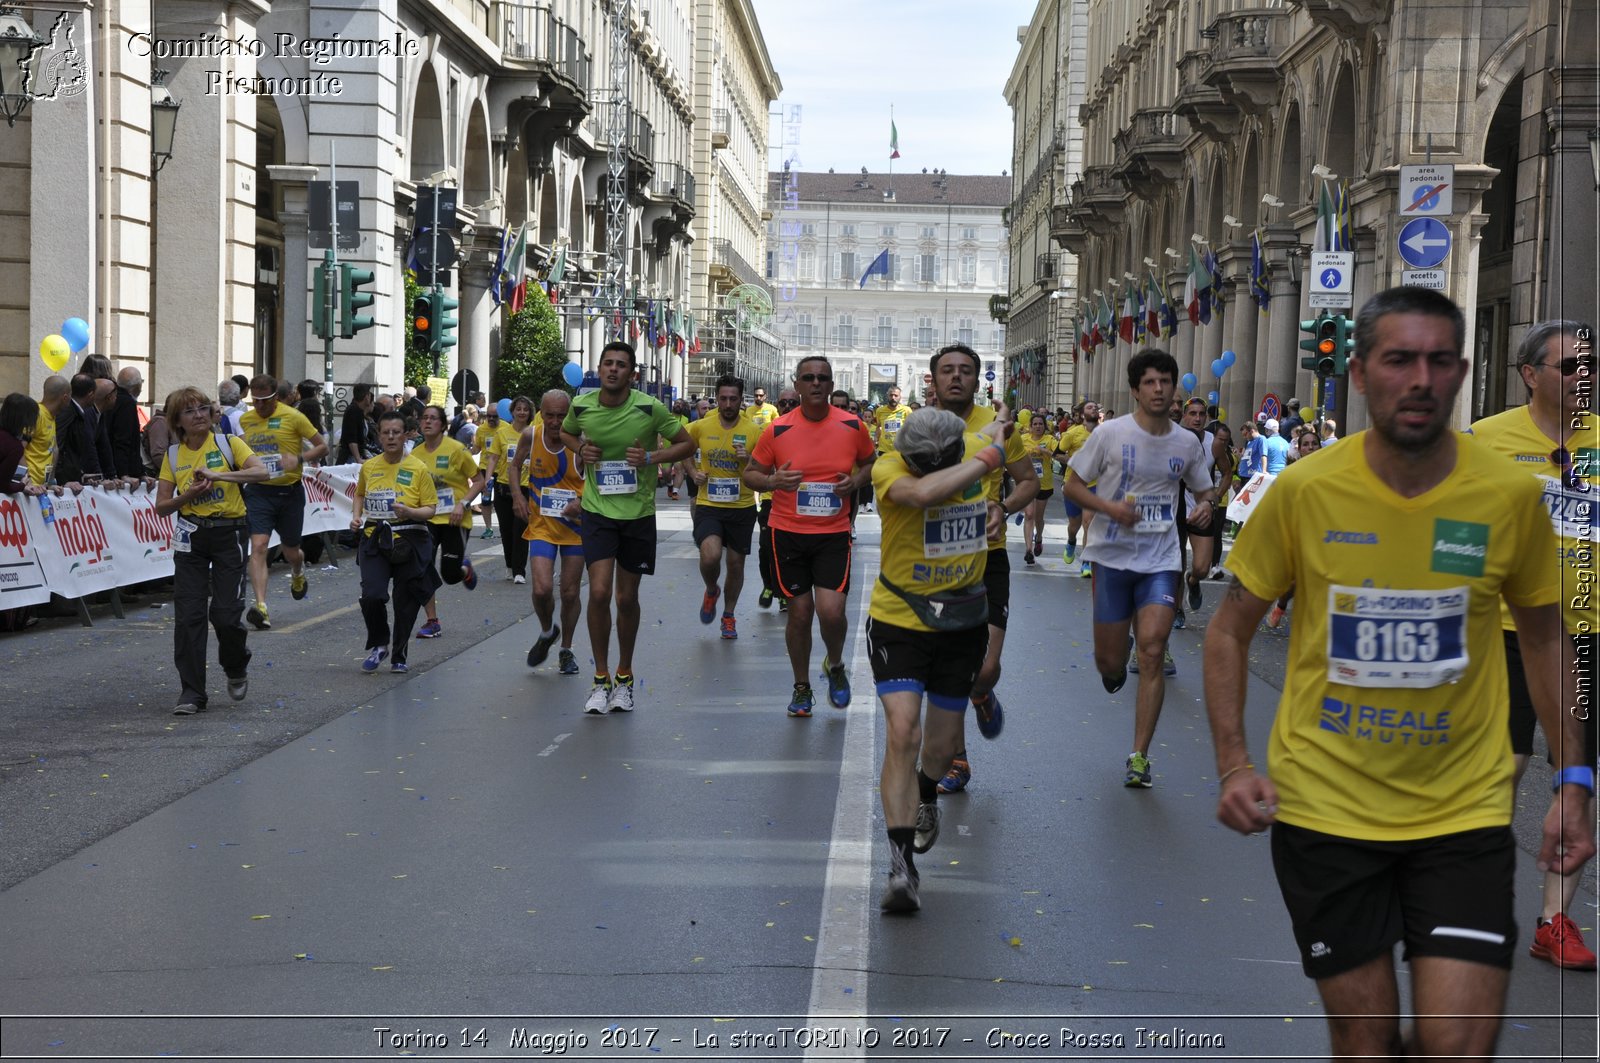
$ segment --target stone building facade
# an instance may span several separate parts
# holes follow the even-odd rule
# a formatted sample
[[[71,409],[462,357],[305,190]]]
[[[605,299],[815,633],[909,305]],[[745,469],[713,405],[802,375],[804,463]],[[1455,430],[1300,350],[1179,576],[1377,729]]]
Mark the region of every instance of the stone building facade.
[[[1215,323],[1196,329],[1181,315],[1177,334],[1165,342],[1237,422],[1257,409],[1266,397],[1313,399],[1314,382],[1299,365],[1298,322],[1311,317],[1309,269],[1322,169],[1348,186],[1354,233],[1354,304],[1402,280],[1400,166],[1430,162],[1454,166],[1453,214],[1443,220],[1452,243],[1440,268],[1447,291],[1467,312],[1473,377],[1457,412],[1459,424],[1525,400],[1509,362],[1520,334],[1533,321],[1556,316],[1594,320],[1597,273],[1596,207],[1597,43],[1596,5],[1572,0],[1477,0],[1447,3],[1370,0],[1090,0],[1083,164],[1053,231],[1058,242],[1078,255],[1080,288],[1116,288],[1153,258],[1169,295],[1180,302],[1191,237],[1207,241],[1221,263],[1226,310]],[[1126,345],[1085,358],[1085,395],[1124,405]],[[1252,233],[1265,250],[1267,307],[1259,311],[1249,296]],[[1348,429],[1365,425],[1364,405],[1336,378],[1333,411]],[[1209,367],[1227,349],[1236,361],[1219,383]]]

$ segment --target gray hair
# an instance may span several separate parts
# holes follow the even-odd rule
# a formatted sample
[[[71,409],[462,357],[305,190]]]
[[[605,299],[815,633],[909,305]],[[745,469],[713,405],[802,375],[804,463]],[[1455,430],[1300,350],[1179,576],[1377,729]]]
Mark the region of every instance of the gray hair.
[[[961,439],[966,429],[963,419],[950,411],[934,407],[922,407],[907,417],[895,440],[896,450],[918,468],[927,468],[936,462],[944,452]]]
[[[1581,322],[1568,319],[1553,319],[1534,324],[1526,331],[1518,346],[1515,363],[1518,368],[1537,364],[1542,361],[1550,337],[1559,335],[1568,336],[1593,335],[1589,326]]]
[[[234,381],[229,379],[220,382],[218,390],[218,402],[225,408],[235,406],[239,403],[241,394],[239,385]]]

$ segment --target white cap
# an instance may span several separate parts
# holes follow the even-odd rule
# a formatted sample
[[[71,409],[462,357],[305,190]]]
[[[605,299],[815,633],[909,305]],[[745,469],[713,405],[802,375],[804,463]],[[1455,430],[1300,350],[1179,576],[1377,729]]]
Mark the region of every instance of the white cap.
[[[1269,417],[1264,424],[1264,430],[1269,434],[1276,434],[1279,430],[1280,426],[1278,420]]]

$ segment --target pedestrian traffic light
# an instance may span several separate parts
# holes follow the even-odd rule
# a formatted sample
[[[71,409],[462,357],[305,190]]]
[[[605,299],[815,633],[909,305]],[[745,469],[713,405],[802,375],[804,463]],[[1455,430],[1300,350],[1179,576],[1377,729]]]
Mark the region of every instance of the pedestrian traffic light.
[[[987,385],[986,388],[987,397],[992,405],[994,398],[994,390],[993,385]]]
[[[333,318],[334,308],[330,307],[328,297],[328,270],[325,265],[320,265],[313,270],[313,289],[311,311],[311,321],[314,334],[321,339],[330,339],[333,335]]]
[[[374,271],[357,269],[347,263],[339,266],[340,276],[340,336],[347,339],[354,337],[358,331],[373,327],[375,319],[369,314],[357,314],[357,310],[371,306],[375,298],[373,293],[358,290],[363,286],[371,284],[375,279]]]
[[[411,316],[412,332],[411,349],[418,352],[428,352],[432,350],[434,338],[433,333],[433,322],[432,297],[427,294],[420,294],[413,299]]]

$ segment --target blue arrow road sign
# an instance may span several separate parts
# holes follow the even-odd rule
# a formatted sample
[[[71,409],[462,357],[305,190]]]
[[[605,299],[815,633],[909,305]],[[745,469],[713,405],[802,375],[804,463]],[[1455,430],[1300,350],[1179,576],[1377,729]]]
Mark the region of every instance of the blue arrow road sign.
[[[1415,269],[1432,269],[1438,267],[1448,258],[1451,246],[1451,232],[1445,224],[1431,217],[1421,217],[1409,221],[1400,229],[1398,237],[1398,250],[1403,260]]]
[[[985,372],[985,380],[992,383],[996,378],[996,374],[992,369]]]

